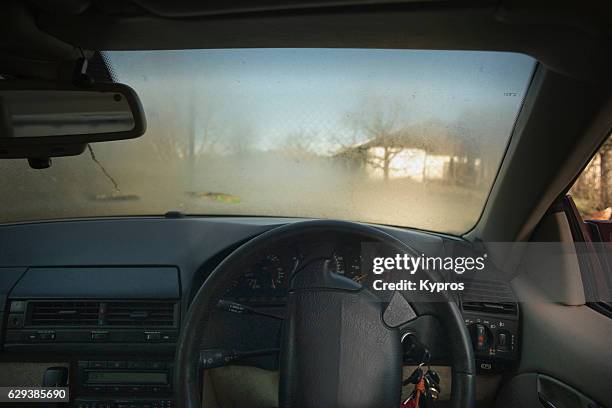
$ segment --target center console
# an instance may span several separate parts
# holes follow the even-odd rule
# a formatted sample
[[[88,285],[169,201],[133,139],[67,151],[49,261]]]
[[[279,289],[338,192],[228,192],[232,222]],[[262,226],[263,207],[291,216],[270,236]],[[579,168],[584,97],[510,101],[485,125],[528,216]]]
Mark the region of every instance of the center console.
[[[39,353],[70,361],[69,380],[71,407],[86,408],[172,408],[174,404],[172,391],[173,377],[173,358],[180,329],[180,287],[177,267],[168,266],[136,267],[29,267],[12,289],[6,301],[3,349],[16,355]]]
[[[173,361],[142,361],[96,360],[94,361],[79,361],[77,365],[76,378],[76,393],[78,397],[73,403],[73,408],[171,408],[175,406],[172,396]]]

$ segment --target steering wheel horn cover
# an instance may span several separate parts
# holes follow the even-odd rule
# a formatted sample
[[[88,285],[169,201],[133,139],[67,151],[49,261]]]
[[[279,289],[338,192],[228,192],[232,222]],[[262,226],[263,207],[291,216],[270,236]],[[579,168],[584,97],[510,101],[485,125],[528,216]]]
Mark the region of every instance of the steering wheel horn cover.
[[[387,327],[382,318],[385,305],[375,296],[350,279],[332,273],[329,259],[321,258],[309,262],[296,272],[291,282],[287,303],[287,314],[281,345],[279,400],[281,407],[378,407],[398,408],[401,396],[402,350],[399,329]]]

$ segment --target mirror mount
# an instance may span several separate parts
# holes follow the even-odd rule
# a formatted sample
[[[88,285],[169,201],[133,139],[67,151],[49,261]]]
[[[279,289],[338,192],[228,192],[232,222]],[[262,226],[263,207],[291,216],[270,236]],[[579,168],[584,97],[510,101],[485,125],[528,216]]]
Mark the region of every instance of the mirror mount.
[[[0,159],[26,158],[32,168],[41,169],[50,167],[52,157],[74,156],[83,153],[89,143],[123,140],[140,137],[145,132],[146,122],[140,101],[134,90],[126,85],[115,83],[94,83],[82,70],[86,60],[76,67],[73,83],[14,81],[4,80],[0,81]]]
[[[92,77],[86,73],[88,66],[88,60],[83,57],[76,59],[75,63],[72,80],[74,85],[78,87],[87,88],[93,85],[94,81]]]
[[[52,161],[50,157],[39,157],[35,158],[33,157],[27,159],[28,161],[29,166],[33,169],[43,169],[50,168],[51,166]]]

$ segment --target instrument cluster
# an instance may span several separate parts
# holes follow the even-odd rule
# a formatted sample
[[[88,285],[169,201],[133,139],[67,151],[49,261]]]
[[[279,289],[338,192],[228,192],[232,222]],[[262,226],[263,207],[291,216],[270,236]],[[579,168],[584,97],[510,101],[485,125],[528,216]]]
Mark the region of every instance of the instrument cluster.
[[[271,305],[281,305],[285,303],[290,278],[293,272],[299,268],[304,257],[301,250],[293,246],[273,248],[244,267],[244,272],[240,278],[232,282],[232,286],[224,297],[224,299],[246,304]],[[334,245],[332,257],[334,272],[360,283],[367,279],[367,274],[362,273],[361,260],[361,251],[359,243],[355,244],[346,244]]]

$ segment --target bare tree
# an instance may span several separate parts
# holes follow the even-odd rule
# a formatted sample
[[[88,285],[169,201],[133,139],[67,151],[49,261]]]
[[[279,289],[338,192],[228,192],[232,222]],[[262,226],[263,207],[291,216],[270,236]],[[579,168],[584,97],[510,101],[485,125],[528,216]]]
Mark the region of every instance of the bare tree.
[[[599,151],[600,159],[600,190],[599,205],[602,209],[610,206],[612,198],[612,138],[609,137],[602,146]]]
[[[243,156],[252,152],[255,148],[256,143],[258,139],[258,133],[252,123],[247,118],[241,117],[243,118],[237,118],[227,122],[231,123],[231,127],[224,132],[222,139],[218,142],[223,148],[226,153],[239,156]]]
[[[296,161],[299,161],[312,158],[316,156],[316,142],[318,135],[305,130],[296,130],[285,137],[278,150],[282,155]]]
[[[336,156],[343,157],[350,162],[361,161],[376,169],[381,170],[384,180],[389,180],[394,158],[403,150],[401,144],[402,133],[401,128],[402,107],[399,103],[385,104],[374,101],[368,101],[353,111],[348,113],[346,117],[348,128],[353,131],[343,138],[334,135],[333,142],[339,146]],[[368,154],[369,147],[376,147],[382,149],[382,154]]]
[[[214,152],[220,141],[221,135],[216,120],[216,115],[211,105],[206,103],[205,99],[194,94],[185,101],[165,101],[163,112],[148,113],[147,118],[150,123],[146,138],[156,157],[160,160],[167,163],[175,163],[186,160],[197,162],[201,156]]]

